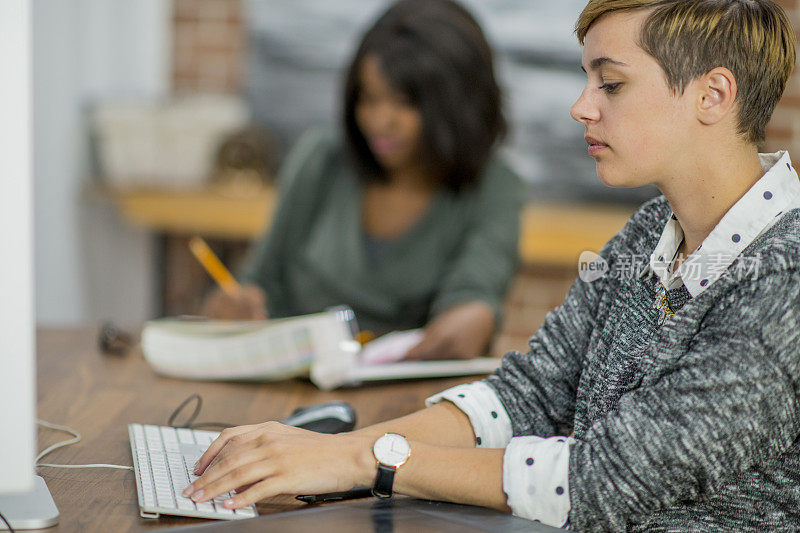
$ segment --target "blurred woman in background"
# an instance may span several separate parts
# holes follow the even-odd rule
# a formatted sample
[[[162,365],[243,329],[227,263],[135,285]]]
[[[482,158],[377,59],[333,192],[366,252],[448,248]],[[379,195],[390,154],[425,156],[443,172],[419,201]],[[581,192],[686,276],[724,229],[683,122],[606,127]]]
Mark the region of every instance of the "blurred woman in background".
[[[217,290],[206,299],[206,314],[218,318],[274,318],[318,312],[335,305],[347,304],[354,310],[359,326],[376,334],[424,327],[422,339],[406,356],[421,359],[477,356],[485,353],[500,321],[502,302],[515,269],[522,193],[518,177],[494,153],[506,132],[501,93],[494,75],[492,52],[479,25],[463,7],[449,0],[400,0],[368,29],[346,73],[343,108],[343,134],[316,129],[304,135],[285,161],[279,177],[281,197],[270,229],[256,245],[242,276],[245,284],[236,298]]]

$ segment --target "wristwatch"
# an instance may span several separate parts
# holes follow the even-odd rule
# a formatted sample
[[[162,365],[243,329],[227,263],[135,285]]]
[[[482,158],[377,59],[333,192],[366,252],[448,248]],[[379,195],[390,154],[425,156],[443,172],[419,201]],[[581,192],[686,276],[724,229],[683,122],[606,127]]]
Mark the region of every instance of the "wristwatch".
[[[406,438],[402,435],[394,433],[386,433],[377,440],[373,447],[373,453],[378,463],[378,469],[374,484],[372,491],[373,495],[379,498],[390,498],[392,495],[392,490],[395,473],[398,467],[406,463],[411,453],[410,446]]]

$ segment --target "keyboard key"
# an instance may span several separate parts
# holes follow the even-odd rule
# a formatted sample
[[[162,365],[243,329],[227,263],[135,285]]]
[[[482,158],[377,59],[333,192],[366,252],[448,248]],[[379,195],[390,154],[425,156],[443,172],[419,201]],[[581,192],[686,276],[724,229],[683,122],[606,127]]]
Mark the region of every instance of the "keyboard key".
[[[156,491],[156,499],[160,507],[174,507],[175,503],[173,494],[172,489],[169,483],[163,484],[156,481],[155,487]]]
[[[175,428],[170,427],[166,426],[162,426],[158,429],[160,429],[161,436],[164,442],[172,441],[177,442],[178,440],[177,434]]]
[[[176,469],[170,469],[170,473],[172,478],[172,484],[176,487],[180,486],[184,488],[189,484],[188,476],[186,475],[184,471],[174,470]]]
[[[235,509],[234,514],[238,516],[251,517],[255,517],[256,515],[256,511],[251,507],[244,507],[246,508]]]
[[[151,425],[144,425],[145,437],[148,443],[148,448],[152,447],[153,449],[157,449],[161,447],[160,445],[162,441],[161,435],[158,427]]]
[[[195,436],[197,443],[206,447],[212,443],[215,439],[206,433],[195,432]]]
[[[218,438],[220,434],[219,432],[200,430],[194,430],[194,436],[198,444],[202,444],[206,446]]]
[[[192,430],[188,429],[180,428],[176,430],[179,442],[187,444],[195,444],[196,442],[194,438]]]
[[[155,495],[153,492],[145,492],[143,493],[144,505],[146,507],[155,507],[156,504]]]
[[[179,453],[180,451],[179,443],[177,435],[174,428],[162,427],[161,430],[163,441],[163,445],[165,450],[169,453]]]
[[[177,508],[184,510],[194,510],[196,509],[195,505],[193,501],[189,499],[184,497],[179,492],[175,494],[175,498],[177,503]]]
[[[215,510],[212,503],[208,502],[199,502],[195,504],[198,511],[208,512],[211,513],[215,511]]]
[[[140,425],[132,425],[134,436],[134,441],[137,448],[144,448],[146,445],[146,441],[143,427]]]
[[[152,452],[163,451],[163,442],[159,433],[156,430],[155,434],[148,434],[146,439],[147,443],[147,448]]]
[[[186,468],[183,456],[178,453],[167,453],[167,461],[171,470],[174,469],[181,472],[186,473]]]

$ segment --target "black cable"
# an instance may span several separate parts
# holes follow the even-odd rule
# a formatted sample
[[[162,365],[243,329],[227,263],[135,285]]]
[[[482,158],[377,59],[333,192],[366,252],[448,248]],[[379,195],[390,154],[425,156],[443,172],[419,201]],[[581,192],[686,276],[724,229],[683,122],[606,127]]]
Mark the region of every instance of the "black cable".
[[[15,533],[15,532],[14,528],[10,525],[9,521],[6,519],[2,513],[0,513],[0,519],[3,522],[10,533]]]
[[[213,428],[221,428],[223,429],[227,428],[234,427],[234,425],[225,423],[217,422],[205,422],[201,423],[197,423],[190,426],[189,429]]]
[[[195,429],[207,427],[224,428],[233,427],[232,424],[217,422],[208,422],[194,423],[201,410],[203,401],[201,396],[195,393],[186,398],[173,412],[169,418],[167,424],[168,426],[176,428]],[[184,424],[180,425],[175,425],[175,420],[180,413],[192,400],[196,400],[196,404],[193,411]]]
[[[169,418],[167,424],[172,427],[181,428],[190,428],[192,423],[196,418],[199,413],[202,406],[202,398],[197,394],[192,394],[184,400],[173,412]],[[195,408],[191,415],[188,418],[185,424],[179,426],[174,423],[177,416],[192,400],[196,400]]]

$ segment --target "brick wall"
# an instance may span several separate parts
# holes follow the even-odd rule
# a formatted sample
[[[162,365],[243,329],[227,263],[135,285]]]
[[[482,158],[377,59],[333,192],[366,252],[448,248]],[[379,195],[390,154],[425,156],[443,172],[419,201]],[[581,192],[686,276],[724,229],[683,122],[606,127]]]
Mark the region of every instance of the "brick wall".
[[[785,92],[774,113],[771,121],[767,129],[767,141],[764,148],[770,152],[782,149],[789,149],[796,167],[800,158],[800,68],[796,67],[795,71],[790,79]],[[796,0],[776,0],[787,12],[789,18],[795,29],[796,35],[800,36],[800,2]]]
[[[243,88],[246,35],[243,21],[241,0],[173,0],[173,64],[172,73],[173,89],[175,93],[199,92],[208,93],[239,93]]]

